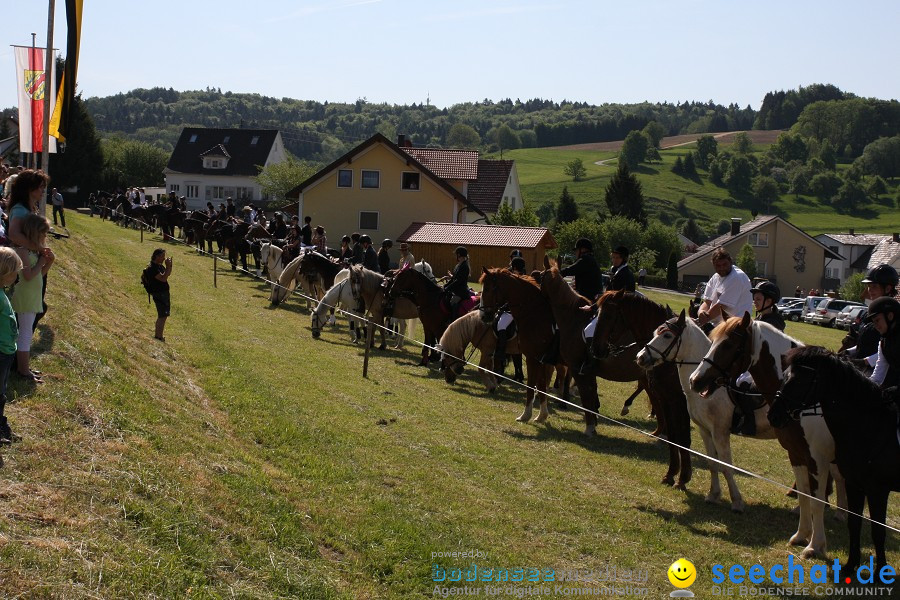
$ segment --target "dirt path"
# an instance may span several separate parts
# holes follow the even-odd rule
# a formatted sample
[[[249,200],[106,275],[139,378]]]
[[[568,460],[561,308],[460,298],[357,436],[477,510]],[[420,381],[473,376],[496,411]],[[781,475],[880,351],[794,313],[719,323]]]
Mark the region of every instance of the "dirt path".
[[[706,134],[688,134],[665,137],[660,141],[660,149],[663,150],[693,144],[698,139]],[[560,150],[570,150],[574,149],[585,150],[594,150],[617,151],[621,149],[624,141],[594,143],[556,147]],[[756,144],[769,144],[774,142],[781,130],[762,131],[756,130],[742,132],[748,134],[752,142]],[[714,139],[723,143],[731,143],[738,131],[733,131],[713,134]],[[617,157],[597,161],[593,164],[600,166],[606,166],[612,161],[618,161]]]

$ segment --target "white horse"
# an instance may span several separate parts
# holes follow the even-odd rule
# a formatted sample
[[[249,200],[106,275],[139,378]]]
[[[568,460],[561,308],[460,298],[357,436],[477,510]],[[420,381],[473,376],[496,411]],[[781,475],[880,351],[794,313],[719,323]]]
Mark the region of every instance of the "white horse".
[[[339,265],[327,257],[317,252],[307,252],[301,254],[284,266],[272,291],[270,297],[271,303],[275,305],[285,301],[291,292],[299,285],[305,294],[308,310],[312,310],[314,303],[319,302],[327,290],[334,285],[333,279],[341,269]]]
[[[350,316],[350,320],[360,323],[361,315],[355,311],[362,298],[377,325],[382,323],[382,301],[383,291],[381,287],[383,276],[358,266],[348,269],[343,269],[335,277],[335,285],[328,290],[313,310],[311,316],[311,328],[313,337],[318,338],[325,323],[325,314],[330,308],[340,305],[344,310],[357,316]],[[415,320],[418,314],[416,306],[409,300],[402,298],[397,301],[394,313],[399,323],[399,332],[394,348],[402,349],[407,336],[413,336]],[[382,347],[386,346],[384,328],[379,327],[382,337]],[[356,341],[355,335],[351,333],[351,341]]]
[[[687,400],[687,407],[691,418],[698,427],[708,456],[732,465],[732,452],[730,444],[731,428],[735,408],[726,388],[720,387],[705,397],[691,389],[689,379],[691,374],[707,353],[712,343],[692,319],[686,319],[684,309],[678,317],[671,319],[658,328],[654,337],[636,356],[637,363],[644,369],[651,369],[664,362],[673,362],[677,365],[679,378]],[[717,502],[721,497],[719,473],[724,475],[729,491],[732,512],[743,512],[745,505],[734,476],[733,470],[713,461],[708,461],[711,476],[710,488],[705,500],[711,503]],[[755,411],[756,439],[776,439],[776,433],[767,418],[768,404]]]
[[[847,507],[846,490],[843,478],[834,462],[835,456],[834,439],[821,415],[805,415],[801,418],[800,429],[776,429],[779,441],[788,453],[799,494],[800,518],[797,532],[791,537],[790,544],[806,546],[801,553],[802,558],[826,558],[826,540],[824,524],[824,507],[829,471],[835,482],[838,506]],[[752,319],[746,312],[743,318],[733,317],[716,328],[711,337],[712,343],[709,350],[689,379],[693,391],[703,392],[723,379],[731,379],[734,371],[749,370],[763,395],[774,397],[784,380],[783,361],[789,350],[804,345],[767,323]],[[815,470],[816,490],[811,487],[811,468]],[[813,495],[821,501],[813,501],[803,494]]]
[[[283,270],[285,265],[282,261],[283,256],[283,252],[282,248],[269,242],[264,242],[260,248],[260,258],[261,262],[265,267],[269,279],[275,281],[279,279],[280,275]]]

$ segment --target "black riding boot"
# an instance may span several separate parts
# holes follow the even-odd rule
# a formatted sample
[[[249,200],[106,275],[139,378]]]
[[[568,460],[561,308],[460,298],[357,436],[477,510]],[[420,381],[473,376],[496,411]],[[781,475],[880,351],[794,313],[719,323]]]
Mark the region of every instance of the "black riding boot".
[[[752,436],[756,434],[755,412],[756,404],[755,399],[749,396],[744,393],[738,392],[737,402],[738,407],[742,414],[741,420],[739,424],[739,430],[742,435]]]
[[[497,333],[497,340],[495,350],[493,356],[493,365],[494,371],[502,375],[504,374],[506,363],[506,355],[505,350],[508,339],[508,334],[506,330],[502,330]]]
[[[578,375],[587,375],[591,373],[594,365],[594,360],[590,350],[592,346],[592,338],[587,338],[586,341],[587,349],[584,360],[579,367],[578,371]]]
[[[521,383],[525,381],[524,373],[522,367],[522,354],[511,354],[510,357],[514,366],[514,374],[513,379]]]

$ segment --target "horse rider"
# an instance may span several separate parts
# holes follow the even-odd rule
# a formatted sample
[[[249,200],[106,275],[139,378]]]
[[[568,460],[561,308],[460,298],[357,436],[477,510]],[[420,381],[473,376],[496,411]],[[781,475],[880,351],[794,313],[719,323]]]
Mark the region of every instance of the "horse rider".
[[[611,251],[610,257],[612,262],[612,267],[609,273],[610,282],[607,290],[615,291],[624,290],[627,292],[636,292],[635,278],[632,270],[628,264],[629,251],[627,247],[620,245]]]
[[[285,265],[290,262],[300,254],[300,246],[301,240],[299,222],[299,218],[296,214],[291,217],[291,224],[288,231],[283,248],[282,261]]]
[[[786,324],[776,305],[781,298],[781,292],[777,285],[769,281],[762,281],[756,286],[750,289],[753,296],[753,303],[756,310],[756,320],[766,322],[781,331],[784,331]]]
[[[455,318],[459,304],[462,300],[467,299],[471,296],[468,281],[470,274],[470,267],[468,261],[468,251],[464,246],[460,246],[455,249],[456,264],[452,272],[448,270],[447,275],[448,279],[443,287],[444,292],[449,296],[449,303],[451,310],[451,317]]]
[[[602,274],[594,256],[592,242],[586,238],[581,238],[576,241],[575,249],[576,261],[570,266],[559,271],[562,276],[575,276],[575,291],[592,302],[603,292]]]
[[[714,250],[711,258],[715,272],[708,282],[703,296],[704,300],[698,311],[698,320],[701,327],[709,323],[717,324],[730,316],[743,316],[745,312],[752,315],[752,295],[750,291],[752,286],[749,277],[740,269],[734,265],[732,257],[724,247],[720,246]]]
[[[889,396],[896,401],[898,397],[897,388],[900,383],[900,325],[900,303],[897,299],[887,296],[882,296],[871,303],[865,320],[871,322],[880,335],[876,366],[869,378],[884,389],[893,388]]]
[[[380,248],[377,254],[378,266],[379,273],[386,274],[390,268],[390,256],[388,251],[392,246],[392,240],[388,239],[384,239]]]
[[[362,235],[360,238],[360,244],[362,245],[363,253],[363,257],[362,264],[364,268],[378,273],[380,272],[377,254],[372,246],[372,242],[369,235]]]
[[[358,232],[354,232],[351,236],[351,244],[352,252],[351,265],[363,264],[363,247],[361,243],[361,237]]]
[[[275,211],[274,217],[267,230],[271,237],[278,240],[283,240],[287,238],[288,234],[288,227],[284,220],[283,213],[279,211]]]
[[[493,357],[495,371],[501,374],[505,372],[506,354],[505,350],[509,339],[515,333],[513,315],[507,310],[501,308],[496,318],[495,325],[497,340]],[[510,252],[510,263],[508,270],[512,273],[525,276],[526,266],[521,250],[515,249]],[[517,381],[524,382],[524,374],[522,370],[522,363],[521,354],[512,354],[511,358],[514,365],[515,373],[513,378]]]
[[[350,236],[344,235],[342,238],[339,258],[339,262],[348,266],[352,264],[353,256],[352,240]]]
[[[861,282],[866,286],[862,298],[869,304],[882,297],[896,297],[896,289],[900,278],[895,268],[887,264],[880,264],[869,271],[866,277]],[[856,335],[856,345],[846,350],[845,354],[852,358],[865,359],[869,367],[876,365],[880,335],[871,320],[867,318]]]
[[[402,242],[399,247],[401,255],[398,265],[398,269],[411,268],[415,265],[415,259],[413,255],[409,250],[409,244],[405,242]]]

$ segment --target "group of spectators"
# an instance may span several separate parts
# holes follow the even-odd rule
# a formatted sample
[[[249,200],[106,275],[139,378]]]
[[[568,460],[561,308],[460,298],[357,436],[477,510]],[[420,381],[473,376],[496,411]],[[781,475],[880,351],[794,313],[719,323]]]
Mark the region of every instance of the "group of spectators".
[[[0,295],[0,444],[7,444],[19,438],[12,431],[5,413],[9,372],[13,369],[21,379],[34,384],[43,384],[43,379],[40,372],[30,367],[31,342],[38,322],[46,312],[46,276],[55,261],[55,255],[46,243],[50,228],[49,220],[38,212],[41,201],[47,197],[48,176],[43,171],[19,168],[14,170],[4,169],[0,182],[3,192],[2,208],[0,215],[0,284],[4,291]]]

